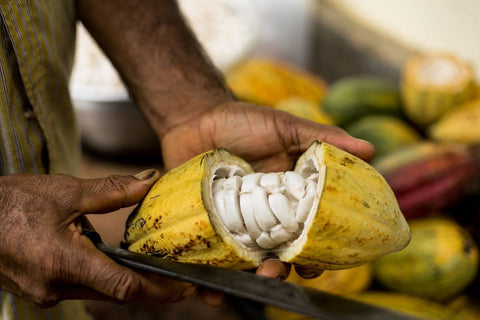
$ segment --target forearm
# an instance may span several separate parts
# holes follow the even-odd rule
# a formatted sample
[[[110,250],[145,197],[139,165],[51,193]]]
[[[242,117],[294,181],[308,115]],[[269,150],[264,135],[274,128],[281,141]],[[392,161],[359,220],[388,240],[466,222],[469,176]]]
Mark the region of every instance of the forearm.
[[[174,0],[77,0],[77,9],[79,17],[116,67],[128,88],[133,99],[142,110],[160,137],[172,127],[198,116],[214,105],[233,100],[224,83],[223,79],[204,55],[195,38],[185,24]]]

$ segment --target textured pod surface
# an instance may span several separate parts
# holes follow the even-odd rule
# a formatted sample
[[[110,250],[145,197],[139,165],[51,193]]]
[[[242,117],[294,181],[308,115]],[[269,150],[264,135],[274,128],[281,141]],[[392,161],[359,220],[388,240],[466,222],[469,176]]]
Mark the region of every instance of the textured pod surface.
[[[209,175],[217,162],[225,162],[236,165],[247,173],[252,171],[246,162],[221,149],[199,155],[167,173],[155,184],[139,206],[128,219],[125,238],[130,245],[129,250],[163,257],[184,262],[218,265],[235,269],[245,269],[252,268],[258,265],[260,261],[260,255],[255,252],[247,252],[243,246],[236,245],[233,239],[220,228],[215,229],[214,224],[220,222],[211,220],[207,208],[212,206],[211,201],[205,198],[205,191],[208,186]]]
[[[447,306],[465,319],[463,320],[476,320],[480,319],[480,297],[475,294],[463,294],[452,301]]]
[[[475,94],[475,83],[474,74],[471,66],[450,55],[440,54],[435,54],[431,55],[416,55],[411,57],[405,64],[402,77],[402,93],[405,112],[412,122],[421,127],[426,127],[441,117],[444,113],[460,104],[473,98]]]
[[[386,287],[392,290],[418,296],[423,298],[441,301],[453,297],[469,285],[474,279],[477,273],[479,256],[478,247],[465,229],[452,220],[445,218],[424,218],[414,220],[410,223],[412,235],[411,243],[402,251],[386,255],[374,261],[375,278]]]
[[[384,254],[402,249],[407,245],[410,238],[410,230],[400,210],[393,192],[383,177],[372,167],[360,159],[346,152],[327,144],[316,142],[298,159],[295,171],[300,172],[308,161],[315,161],[320,169],[320,175],[324,169],[325,175],[321,199],[317,198],[312,207],[313,212],[306,221],[303,233],[295,242],[276,253],[282,261],[300,265],[309,265],[325,269],[339,269],[353,267],[371,261]]]
[[[393,192],[380,174],[368,164],[346,152],[324,143],[314,142],[297,163],[296,171],[279,174],[253,174],[247,163],[222,149],[205,153],[170,171],[158,181],[128,219],[125,237],[130,250],[186,262],[211,264],[230,268],[245,269],[257,266],[267,254],[274,253],[283,261],[295,264],[325,269],[339,269],[348,268],[369,262],[381,255],[404,248],[410,239],[409,227],[400,211]],[[241,190],[238,194],[239,207],[243,216],[255,216],[257,224],[249,224],[247,218],[243,229],[254,232],[257,243],[268,249],[273,241],[285,238],[290,229],[296,237],[267,250],[251,246],[247,235],[231,228],[240,226],[232,220],[232,226],[225,226],[225,214],[231,213],[231,209],[221,212],[225,208],[214,205],[218,200],[214,191],[221,182],[224,189],[233,187]],[[299,220],[298,211],[302,212],[298,232],[296,222],[281,212],[284,198],[278,194],[280,176],[284,176],[288,183],[284,194],[298,200],[296,220]],[[241,187],[235,182],[225,184],[236,175],[246,178]],[[263,208],[267,211],[274,210],[262,218],[257,210]],[[221,194],[227,209],[231,198]],[[301,203],[309,202],[305,217]],[[276,196],[267,201],[266,190]],[[318,184],[303,178],[317,179]],[[255,195],[260,198],[256,202],[252,201]],[[281,205],[269,207],[270,202]],[[241,201],[246,195],[251,198]]]
[[[236,96],[240,99],[246,101],[272,107],[279,102],[288,98],[298,97],[317,104],[323,99],[327,86],[325,82],[320,78],[283,62],[264,59],[251,59],[235,66],[226,72],[225,78],[228,85]]]
[[[387,115],[401,117],[402,113],[400,94],[396,84],[379,77],[364,74],[345,77],[333,83],[327,92],[324,100],[322,106],[327,115],[329,115],[337,125],[345,126],[362,117],[368,115]]]
[[[469,143],[467,144],[480,143],[480,98],[461,105],[445,114],[436,122],[429,127],[426,134],[433,139],[439,141],[448,142]]]
[[[347,297],[369,304],[385,308],[421,319],[426,320],[470,320],[470,318],[463,317],[454,310],[441,304],[409,295],[391,292],[377,291],[364,291],[359,293],[346,295]],[[313,318],[292,312],[269,306],[265,307],[265,315],[272,320],[309,320]],[[360,315],[358,319],[369,319]]]
[[[427,141],[422,142],[410,145],[389,154],[375,162],[374,165],[389,183],[397,198],[400,208],[407,219],[424,216],[438,210],[442,210],[455,203],[465,195],[466,191],[478,178],[477,174],[479,167],[478,160],[466,145],[439,143]]]
[[[465,320],[465,319],[452,310],[446,307],[441,304],[416,297],[398,293],[374,291],[370,291],[366,292],[362,292],[358,294],[352,295],[350,297],[366,303],[368,303],[414,316],[420,319],[431,320]]]
[[[367,289],[371,284],[373,277],[373,269],[371,264],[365,264],[360,266],[352,268],[339,270],[326,270],[319,276],[313,279],[306,279],[299,276],[296,272],[292,271],[286,281],[304,286],[310,287],[329,292],[341,295],[358,293]]]
[[[389,153],[400,148],[420,141],[422,138],[419,132],[407,122],[397,117],[382,115],[369,115],[361,118],[344,128],[349,134],[357,138],[371,142],[375,147],[376,152],[375,154],[377,159]]]
[[[274,105],[275,109],[284,111],[296,116],[312,121],[325,124],[334,125],[333,119],[326,114],[322,109],[319,103],[316,103],[303,98],[295,97],[289,98],[280,101]]]

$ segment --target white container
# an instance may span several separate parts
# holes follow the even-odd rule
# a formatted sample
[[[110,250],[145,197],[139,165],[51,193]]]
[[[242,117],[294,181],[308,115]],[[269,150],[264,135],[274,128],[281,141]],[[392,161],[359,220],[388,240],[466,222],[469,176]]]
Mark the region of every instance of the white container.
[[[110,155],[123,154],[159,154],[159,141],[141,113],[133,104],[117,72],[84,28],[79,24],[77,39],[77,48],[75,61],[70,84],[70,89],[84,145],[97,153]],[[199,41],[214,64],[220,71],[224,71],[240,60],[246,58],[254,48],[257,41],[258,31],[258,18],[253,7],[240,0],[180,0],[179,4],[182,11]]]

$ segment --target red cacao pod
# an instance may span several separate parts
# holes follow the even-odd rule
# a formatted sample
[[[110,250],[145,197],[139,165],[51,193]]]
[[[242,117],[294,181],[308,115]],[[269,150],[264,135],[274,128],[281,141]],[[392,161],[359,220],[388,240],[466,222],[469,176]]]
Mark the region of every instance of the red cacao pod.
[[[455,144],[438,143],[429,141],[424,141],[402,148],[376,161],[374,165],[385,178],[396,195],[400,208],[407,219],[427,215],[432,212],[444,209],[458,201],[465,195],[470,187],[475,184],[479,177],[478,173],[480,162],[470,146]]]

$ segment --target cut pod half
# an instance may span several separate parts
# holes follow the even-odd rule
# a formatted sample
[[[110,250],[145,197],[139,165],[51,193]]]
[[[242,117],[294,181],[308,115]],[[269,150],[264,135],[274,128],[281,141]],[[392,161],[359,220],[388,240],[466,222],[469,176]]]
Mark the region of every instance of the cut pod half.
[[[403,68],[401,84],[404,103],[404,110],[409,119],[419,127],[425,128],[438,120],[441,116],[465,102],[473,98],[475,94],[475,81],[474,72],[471,65],[450,54],[439,54],[415,55],[407,60]]]
[[[403,248],[410,239],[409,227],[399,209],[393,192],[380,174],[368,164],[348,153],[326,143],[314,142],[298,160],[294,171],[275,173],[254,173],[248,163],[223,149],[217,149],[198,156],[165,174],[152,188],[145,198],[128,219],[125,237],[130,250],[185,262],[209,264],[236,269],[246,269],[258,266],[265,257],[273,253],[285,262],[324,269],[336,269],[347,268],[369,262],[382,255]]]

